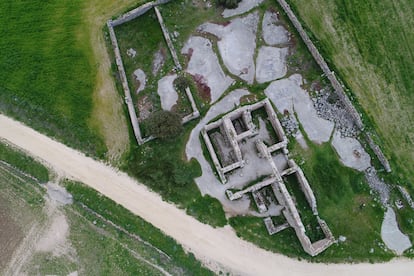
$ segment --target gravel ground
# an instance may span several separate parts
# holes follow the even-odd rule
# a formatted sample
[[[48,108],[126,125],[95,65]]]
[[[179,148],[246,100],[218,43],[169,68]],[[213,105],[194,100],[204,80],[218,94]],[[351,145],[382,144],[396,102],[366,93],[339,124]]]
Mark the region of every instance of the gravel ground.
[[[356,137],[359,133],[358,129],[354,123],[352,118],[349,114],[345,109],[343,105],[338,99],[335,93],[330,91],[330,90],[326,88],[321,90],[317,94],[317,96],[312,98],[312,100],[319,116],[327,120],[334,122],[336,129],[340,132],[342,137]]]
[[[302,78],[300,74],[295,74],[286,79],[278,80],[271,83],[265,90],[266,96],[271,99],[280,113],[285,114],[287,113],[296,115],[303,128],[310,140],[318,144],[329,141],[331,135],[334,127],[334,123],[325,119],[323,119],[318,116],[311,99],[310,95],[301,87],[302,83]]]

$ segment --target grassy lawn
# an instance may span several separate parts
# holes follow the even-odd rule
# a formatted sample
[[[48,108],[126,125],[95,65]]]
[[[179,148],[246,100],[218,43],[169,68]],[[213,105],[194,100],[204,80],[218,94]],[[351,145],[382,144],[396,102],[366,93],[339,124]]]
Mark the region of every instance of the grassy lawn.
[[[26,155],[9,145],[4,143],[0,139],[0,160],[7,163],[17,169],[34,177],[39,181],[43,183],[47,182],[49,179],[49,173],[47,168],[43,165],[38,162],[31,157]]]
[[[383,148],[391,163],[393,172],[390,178],[395,182],[408,186],[411,192],[414,192],[414,171],[412,165],[414,161],[414,114],[412,106],[414,102],[413,84],[414,74],[414,56],[413,52],[414,34],[412,30],[412,24],[414,17],[414,3],[408,0],[398,1],[375,1],[371,0],[365,1],[326,1],[318,0],[312,1],[290,0],[298,15],[312,34],[318,48],[322,49],[323,53],[355,95],[379,135],[376,139]]]
[[[155,109],[160,109],[160,100],[157,92],[158,80],[169,73],[173,68],[173,63],[154,10],[149,11],[133,20],[118,26],[114,28],[118,41],[122,58],[132,97],[135,104],[137,103],[137,99],[147,95],[152,104]],[[142,69],[146,75],[147,81],[145,89],[139,93],[139,98],[136,92],[140,84],[135,80],[134,71],[138,69]],[[164,64],[155,76],[152,73],[152,67],[154,55],[157,51],[161,51],[165,59]],[[134,49],[137,53],[135,57],[127,55],[127,49]],[[136,113],[139,114],[139,108]]]

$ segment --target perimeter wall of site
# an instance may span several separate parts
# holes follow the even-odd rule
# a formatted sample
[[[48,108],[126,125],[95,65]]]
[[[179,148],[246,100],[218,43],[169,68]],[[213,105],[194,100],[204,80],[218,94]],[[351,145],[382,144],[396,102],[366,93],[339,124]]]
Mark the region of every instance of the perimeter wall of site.
[[[288,3],[284,0],[277,0],[279,4],[287,15],[309,50],[316,61],[332,85],[341,101],[344,105],[346,110],[350,114],[354,121],[357,127],[362,131],[364,130],[364,126],[360,116],[358,112],[353,105],[343,88],[343,86],[328,65],[302,26],[300,22],[292,10]],[[370,147],[374,152],[386,171],[391,173],[391,168],[389,163],[387,159],[379,147],[376,145],[371,136],[368,132],[365,132],[365,137]]]

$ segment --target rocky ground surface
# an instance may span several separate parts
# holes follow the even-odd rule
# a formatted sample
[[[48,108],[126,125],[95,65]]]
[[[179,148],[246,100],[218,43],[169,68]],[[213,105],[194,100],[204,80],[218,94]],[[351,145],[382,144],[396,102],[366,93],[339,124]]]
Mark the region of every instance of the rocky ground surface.
[[[217,43],[220,54],[224,64],[232,75],[237,76],[248,83],[253,85],[255,74],[254,56],[256,47],[256,35],[260,17],[258,12],[256,11],[245,16],[236,18],[230,21],[230,23],[225,26],[208,22],[199,26],[197,30],[202,33],[208,33],[216,36],[219,40]]]
[[[318,116],[327,120],[334,122],[336,129],[340,132],[342,137],[357,137],[360,132],[357,127],[354,123],[352,118],[349,113],[345,110],[344,106],[339,100],[335,93],[328,88],[324,88],[317,93],[315,97],[312,97],[313,104],[316,109]]]
[[[157,91],[160,97],[162,110],[165,110],[169,111],[176,104],[178,99],[178,95],[176,91],[175,90],[173,83],[177,77],[176,73],[172,75],[168,75],[160,79],[158,83],[158,87]]]
[[[276,13],[268,11],[266,11],[263,18],[262,25],[262,36],[265,43],[272,46],[280,44],[286,44],[289,40],[289,34],[288,32],[283,25],[280,25],[279,17]]]
[[[278,80],[271,83],[268,88],[265,89],[266,96],[273,102],[280,113],[285,114],[295,115],[298,119],[310,140],[318,144],[329,141],[334,127],[334,123],[318,116],[315,108],[314,107],[309,93],[302,88],[303,81],[302,76],[298,74],[295,74],[286,79]]]
[[[211,41],[205,38],[197,36],[193,36],[189,38],[180,53],[187,55],[190,59],[186,71],[205,84],[210,91],[211,98],[211,102],[215,102],[232,83],[233,79],[225,75],[224,71],[221,67],[216,54],[213,50],[213,47]]]

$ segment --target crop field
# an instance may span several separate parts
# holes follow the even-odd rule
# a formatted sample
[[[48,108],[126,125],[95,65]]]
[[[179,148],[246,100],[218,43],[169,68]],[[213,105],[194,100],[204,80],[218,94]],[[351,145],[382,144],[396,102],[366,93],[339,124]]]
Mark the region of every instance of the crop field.
[[[73,194],[75,202],[64,206],[58,204],[46,192],[36,179],[43,177],[42,182],[47,180],[44,175],[48,170],[30,157],[5,144],[0,143],[0,220],[0,274],[13,275],[24,273],[30,275],[66,275],[75,271],[80,274],[91,275],[163,275],[167,272],[176,275],[210,275],[210,271],[202,267],[193,255],[185,253],[181,246],[148,223],[92,190],[78,183],[66,182],[67,187]],[[53,225],[58,225],[58,232]]]
[[[130,215],[128,211],[118,206],[113,202],[99,195],[94,191],[77,183],[67,183],[76,200],[80,200],[71,205],[64,206],[63,211],[69,225],[69,231],[66,253],[56,256],[56,253],[44,252],[36,252],[25,266],[23,270],[32,275],[66,275],[75,271],[81,274],[92,275],[162,275],[169,273],[178,275],[186,274],[209,275],[209,271],[201,267],[199,262],[195,260],[193,256],[187,255],[175,241],[165,236],[158,230],[134,215]],[[118,214],[118,219],[113,216],[114,212]],[[112,222],[123,227],[116,226]],[[94,211],[99,211],[99,215]]]
[[[29,4],[25,1],[2,1],[0,8],[1,14],[0,19],[2,39],[0,43],[1,54],[0,59],[1,68],[0,81],[0,99],[1,111],[11,115],[67,143],[92,153],[103,153],[105,149],[96,129],[92,129],[88,123],[92,109],[92,95],[96,73],[93,69],[89,56],[91,51],[90,45],[81,41],[75,36],[82,20],[80,11],[83,5],[83,1],[68,1],[33,3]]]
[[[44,222],[45,217],[42,211],[44,204],[43,192],[36,180],[23,173],[28,173],[32,172],[37,177],[41,176],[43,171],[47,169],[27,156],[17,153],[8,146],[0,142],[0,238],[0,274],[4,273],[3,270],[12,259],[13,255],[22,241],[32,228],[36,227]],[[31,170],[34,166],[37,170]]]
[[[313,1],[291,0],[289,2],[294,8],[305,25],[310,31],[317,45],[350,89],[368,116],[369,120],[368,127],[373,127],[380,136],[375,138],[383,148],[392,165],[393,172],[390,180],[407,186],[414,192],[414,172],[412,164],[414,163],[414,106],[414,54],[413,50],[414,36],[412,29],[414,22],[414,3],[408,0],[398,1],[385,0],[380,2],[371,0],[365,1],[327,1],[317,0]]]
[[[33,180],[29,179],[22,175],[17,171],[2,163],[0,166],[0,218],[1,222],[0,227],[0,275],[11,259],[14,252],[35,223],[42,220],[43,195],[38,189],[34,189],[32,185]]]

